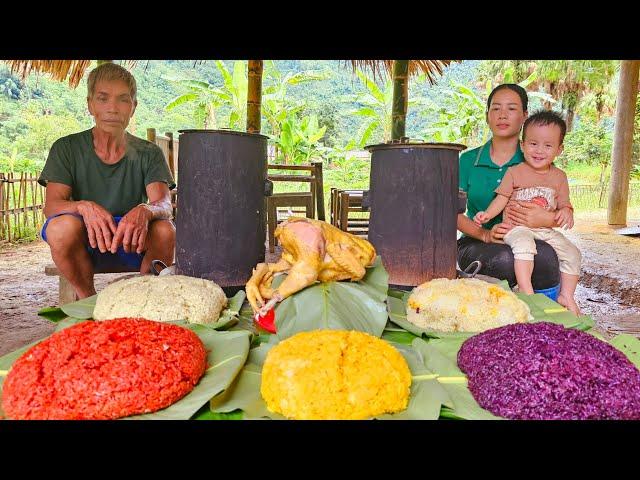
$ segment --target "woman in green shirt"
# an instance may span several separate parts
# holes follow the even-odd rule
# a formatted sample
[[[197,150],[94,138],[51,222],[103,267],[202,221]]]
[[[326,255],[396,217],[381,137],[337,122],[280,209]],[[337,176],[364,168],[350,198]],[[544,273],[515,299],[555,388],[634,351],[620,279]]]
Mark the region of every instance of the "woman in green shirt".
[[[514,225],[523,225],[530,228],[555,226],[554,214],[531,202],[520,202],[518,208],[504,211],[505,219],[500,215],[481,227],[475,224],[472,219],[478,211],[485,210],[496,195],[494,191],[499,185],[507,169],[524,161],[519,142],[520,131],[527,116],[528,98],[525,90],[517,84],[503,84],[496,87],[488,98],[486,118],[493,137],[485,144],[462,154],[460,158],[459,187],[468,194],[467,214],[458,214],[457,227],[464,235],[458,240],[458,265],[465,270],[473,261],[480,260],[482,267],[479,273],[507,280],[512,287],[516,284],[513,254],[510,247],[502,242],[504,236]],[[535,290],[543,290],[557,286],[560,280],[559,265],[556,253],[546,242],[535,240],[538,253],[535,257],[532,283]]]

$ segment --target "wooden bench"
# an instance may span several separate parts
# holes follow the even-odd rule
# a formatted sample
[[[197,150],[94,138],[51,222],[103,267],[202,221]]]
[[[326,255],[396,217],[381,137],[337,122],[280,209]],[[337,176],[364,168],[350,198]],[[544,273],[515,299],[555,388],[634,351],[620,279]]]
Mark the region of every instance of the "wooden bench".
[[[59,296],[58,307],[78,300],[74,287],[71,284],[59,271],[55,264],[48,264],[45,268],[45,274],[48,276],[59,276]],[[138,272],[138,269],[126,268],[119,269],[112,269],[94,272],[94,277],[96,274],[111,273],[129,273]]]

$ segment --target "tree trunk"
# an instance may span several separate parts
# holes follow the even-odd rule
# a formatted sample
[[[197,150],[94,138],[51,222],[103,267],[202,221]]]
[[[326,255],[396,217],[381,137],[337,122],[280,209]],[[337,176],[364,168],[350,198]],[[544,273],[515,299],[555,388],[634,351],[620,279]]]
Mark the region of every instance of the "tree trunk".
[[[408,72],[409,60],[395,60],[393,68],[393,93],[392,116],[392,124],[391,141],[397,141],[405,137],[406,121],[408,98]]]
[[[548,82],[547,86],[548,94],[554,98],[555,98],[556,89],[556,85],[555,82]],[[544,100],[543,107],[546,110],[552,110],[552,103],[549,101]]]
[[[566,131],[568,134],[571,130],[572,131],[575,113],[573,108],[568,108],[567,110],[566,123]]]
[[[247,116],[246,131],[249,133],[260,133],[261,127],[261,94],[262,86],[263,64],[263,60],[248,60],[248,80],[247,103]]]
[[[638,92],[638,82],[640,66],[640,60],[622,60],[621,66],[618,93],[617,97],[613,148],[612,153],[612,167],[610,180],[608,214],[608,224],[626,226],[630,172],[633,141],[635,108]]]

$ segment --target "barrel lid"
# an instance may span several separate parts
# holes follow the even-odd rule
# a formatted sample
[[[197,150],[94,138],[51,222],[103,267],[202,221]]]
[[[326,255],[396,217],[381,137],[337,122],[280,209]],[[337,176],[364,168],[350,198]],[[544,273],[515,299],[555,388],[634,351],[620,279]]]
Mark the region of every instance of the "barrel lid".
[[[184,130],[178,130],[178,132],[182,134],[185,133],[214,133],[234,135],[268,139],[269,137],[265,135],[232,130],[228,129],[220,129],[216,130],[208,129],[186,129]]]
[[[363,148],[369,151],[392,149],[423,148],[426,149],[446,149],[460,151],[464,150],[468,147],[466,145],[451,143],[439,143],[417,142],[408,142],[404,143],[387,143],[372,145],[368,145]]]

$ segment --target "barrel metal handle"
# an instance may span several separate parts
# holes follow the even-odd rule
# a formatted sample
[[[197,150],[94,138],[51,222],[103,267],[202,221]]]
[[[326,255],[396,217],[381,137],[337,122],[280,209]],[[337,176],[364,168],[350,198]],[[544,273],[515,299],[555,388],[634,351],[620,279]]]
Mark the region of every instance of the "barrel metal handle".
[[[156,276],[159,276],[161,271],[166,268],[167,268],[167,266],[163,261],[159,260],[152,260],[151,265],[151,269],[152,273]],[[159,266],[163,267],[159,270],[155,267]]]

